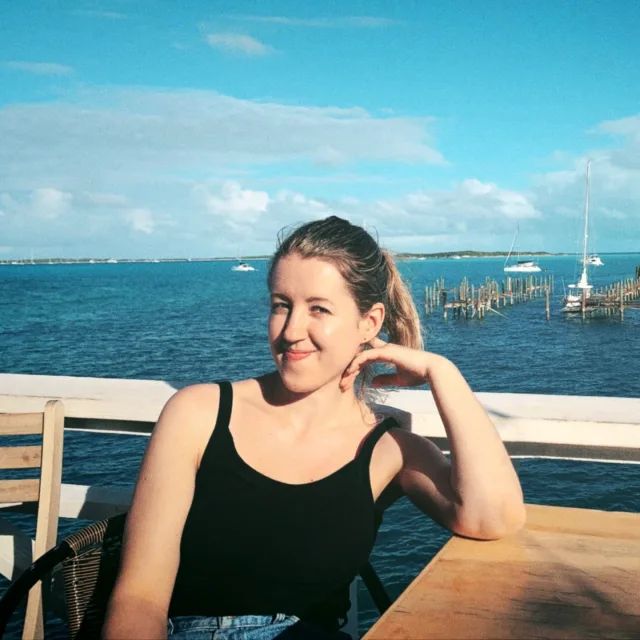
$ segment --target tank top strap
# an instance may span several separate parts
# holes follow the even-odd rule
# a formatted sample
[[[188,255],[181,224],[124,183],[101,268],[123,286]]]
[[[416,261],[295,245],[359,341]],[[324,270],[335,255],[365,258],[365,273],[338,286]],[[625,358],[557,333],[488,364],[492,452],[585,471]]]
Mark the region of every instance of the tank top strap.
[[[218,411],[215,426],[207,448],[210,449],[215,446],[216,455],[220,454],[224,455],[227,450],[230,443],[232,443],[229,428],[231,414],[233,402],[233,393],[231,384],[228,380],[217,381],[220,391]]]
[[[384,433],[385,433],[391,428],[398,426],[396,420],[392,417],[387,417],[369,432],[358,454],[358,459],[366,470],[368,476],[369,466],[374,448],[377,443]]]
[[[224,380],[218,382],[220,390],[220,395],[218,413],[215,428],[215,432],[229,431],[229,427],[233,400],[233,394],[231,382]]]

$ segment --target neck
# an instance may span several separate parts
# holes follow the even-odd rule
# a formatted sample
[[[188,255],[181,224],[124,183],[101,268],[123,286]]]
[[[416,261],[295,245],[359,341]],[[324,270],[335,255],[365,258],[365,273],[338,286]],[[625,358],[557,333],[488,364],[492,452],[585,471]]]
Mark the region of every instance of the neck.
[[[368,422],[375,420],[371,411],[357,398],[352,390],[342,391],[339,386],[338,380],[332,381],[320,388],[308,393],[295,393],[286,388],[277,371],[264,377],[261,381],[263,395],[268,404],[276,408],[282,415],[283,425],[302,431],[315,430],[327,430],[359,418]]]

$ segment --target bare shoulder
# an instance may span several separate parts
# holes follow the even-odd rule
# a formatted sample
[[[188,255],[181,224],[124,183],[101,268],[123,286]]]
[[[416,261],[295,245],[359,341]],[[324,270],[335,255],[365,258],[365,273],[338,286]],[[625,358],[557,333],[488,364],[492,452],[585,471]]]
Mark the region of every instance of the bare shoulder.
[[[402,450],[395,433],[404,430],[399,427],[392,427],[385,431],[376,444],[373,453],[372,460],[373,464],[382,464],[389,472],[393,471],[393,475],[399,471],[402,466]]]
[[[248,378],[243,380],[235,381],[232,384],[233,390],[235,395],[244,399],[250,400],[253,398],[262,397],[262,391],[260,381],[255,378]]]
[[[431,440],[401,427],[395,427],[387,432],[395,442],[402,455],[409,458],[413,452],[428,449],[440,450]]]
[[[249,378],[238,381],[234,381],[232,385],[234,402],[234,414],[241,414],[246,416],[246,412],[253,412],[257,411],[262,412],[268,409],[268,404],[265,399],[265,394],[263,386],[264,382],[261,378]]]
[[[418,471],[429,475],[440,472],[448,472],[449,462],[437,445],[427,438],[401,428],[390,429],[386,435],[393,439],[401,459],[400,467],[403,473]]]
[[[198,384],[182,388],[172,395],[166,403],[154,428],[152,440],[179,443],[181,448],[185,447],[193,453],[198,461],[212,433],[217,419],[220,399],[220,390],[218,384]]]
[[[161,413],[160,420],[169,419],[173,422],[177,418],[181,424],[186,424],[185,419],[189,424],[193,419],[197,420],[217,415],[220,396],[220,389],[218,384],[198,384],[185,387],[179,390],[169,398]]]

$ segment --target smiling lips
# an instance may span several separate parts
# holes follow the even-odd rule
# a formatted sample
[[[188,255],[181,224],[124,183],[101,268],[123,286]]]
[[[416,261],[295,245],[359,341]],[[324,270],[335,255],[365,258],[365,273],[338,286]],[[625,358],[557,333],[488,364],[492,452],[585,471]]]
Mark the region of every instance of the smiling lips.
[[[287,360],[296,361],[302,360],[316,352],[314,351],[296,351],[288,350],[284,352],[284,355]]]

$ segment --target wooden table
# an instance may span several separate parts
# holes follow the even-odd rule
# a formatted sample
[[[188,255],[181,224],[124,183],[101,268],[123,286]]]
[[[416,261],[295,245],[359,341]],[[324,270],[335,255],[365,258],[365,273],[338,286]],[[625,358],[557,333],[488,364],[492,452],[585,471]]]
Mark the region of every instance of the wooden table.
[[[488,639],[571,638],[578,640],[610,638],[630,640],[640,640],[640,514],[527,505],[527,526],[520,533],[498,541],[482,542],[453,537],[364,637],[368,640]]]

